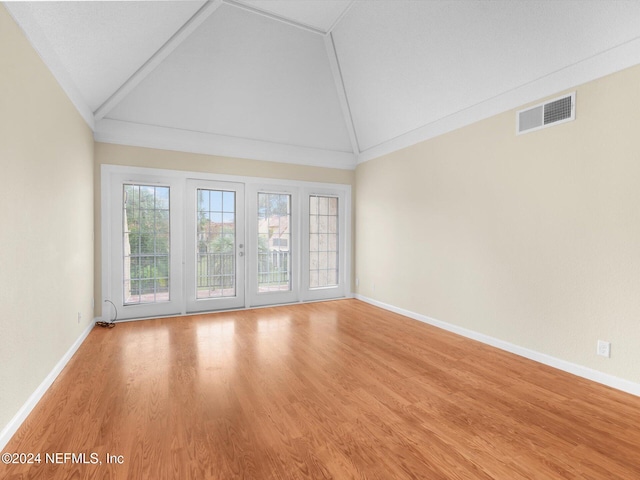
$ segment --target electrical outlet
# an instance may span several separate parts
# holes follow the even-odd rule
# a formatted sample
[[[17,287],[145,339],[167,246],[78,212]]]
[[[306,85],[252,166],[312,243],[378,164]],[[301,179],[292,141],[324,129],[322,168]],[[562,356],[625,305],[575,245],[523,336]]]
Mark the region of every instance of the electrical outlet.
[[[375,292],[375,282],[372,282],[371,285],[372,292]]]
[[[597,355],[605,357],[610,358],[610,350],[611,346],[610,342],[599,340],[598,339],[597,346]]]
[[[78,312],[77,315],[77,323],[79,324],[81,322],[82,316],[81,312]]]
[[[355,286],[358,287],[359,287],[359,278],[356,278],[355,281]]]

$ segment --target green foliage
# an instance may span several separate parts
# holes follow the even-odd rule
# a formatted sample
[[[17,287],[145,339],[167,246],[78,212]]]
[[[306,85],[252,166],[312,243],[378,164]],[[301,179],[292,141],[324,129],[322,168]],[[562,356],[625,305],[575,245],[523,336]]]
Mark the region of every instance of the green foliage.
[[[124,240],[128,240],[130,252],[130,279],[143,279],[145,284],[154,279],[159,287],[166,287],[169,274],[170,232],[169,209],[169,187],[164,187],[133,185],[124,185],[124,231],[129,234]]]
[[[209,252],[214,253],[233,253],[234,251],[235,244],[233,235],[218,235],[214,240],[209,243]]]

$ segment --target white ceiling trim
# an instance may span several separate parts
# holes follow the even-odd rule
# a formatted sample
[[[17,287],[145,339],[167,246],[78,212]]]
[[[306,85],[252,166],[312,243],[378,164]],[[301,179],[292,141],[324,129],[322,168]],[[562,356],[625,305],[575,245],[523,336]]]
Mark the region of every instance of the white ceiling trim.
[[[95,128],[94,115],[86,100],[66,70],[55,51],[51,46],[38,23],[31,14],[27,3],[19,2],[4,2],[3,4],[29,41],[31,45],[38,54],[43,62],[50,71],[78,112],[92,130]]]
[[[324,38],[325,45],[333,77],[335,83],[339,101],[350,140],[353,152],[358,155],[360,151],[352,115],[348,100],[338,59],[332,35],[328,34]]]
[[[511,90],[435,121],[370,148],[358,154],[358,164],[380,157],[463,127],[504,112],[558,93],[564,90],[573,89],[580,85],[627,68],[640,64],[640,36],[625,43],[607,50]]]
[[[185,40],[212,14],[223,4],[223,0],[209,0],[152,56],[110,97],[96,110],[94,117],[96,122],[102,119],[112,110],[166,58]]]
[[[289,145],[233,137],[215,134],[140,124],[110,119],[101,119],[96,125],[94,139],[100,142],[187,152],[202,154],[250,159],[322,167],[354,170],[356,165],[356,156],[351,153]]]
[[[321,29],[299,22],[289,19],[273,13],[269,12],[232,0],[221,0],[225,3],[231,6],[277,21],[320,35],[325,35],[328,33]]]

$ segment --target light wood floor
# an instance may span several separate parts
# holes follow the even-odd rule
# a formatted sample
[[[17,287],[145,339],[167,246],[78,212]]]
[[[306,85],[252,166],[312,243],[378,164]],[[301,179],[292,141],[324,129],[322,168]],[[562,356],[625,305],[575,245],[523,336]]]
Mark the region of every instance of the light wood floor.
[[[0,478],[7,479],[298,479],[542,479],[640,479],[640,398],[625,394],[351,299],[331,302],[120,324],[112,330],[95,328],[57,380],[4,450],[8,452],[42,452],[42,465],[0,467]],[[44,464],[44,453],[59,452],[98,454],[101,464]],[[107,453],[124,456],[123,465],[105,464]]]

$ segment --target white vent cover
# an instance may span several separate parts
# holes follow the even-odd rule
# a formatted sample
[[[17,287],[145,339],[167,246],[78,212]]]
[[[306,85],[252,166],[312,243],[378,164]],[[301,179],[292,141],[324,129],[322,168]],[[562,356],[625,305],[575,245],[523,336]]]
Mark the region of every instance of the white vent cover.
[[[575,119],[575,92],[520,111],[516,112],[516,130],[517,134],[526,133],[544,128],[550,126],[571,121]]]

